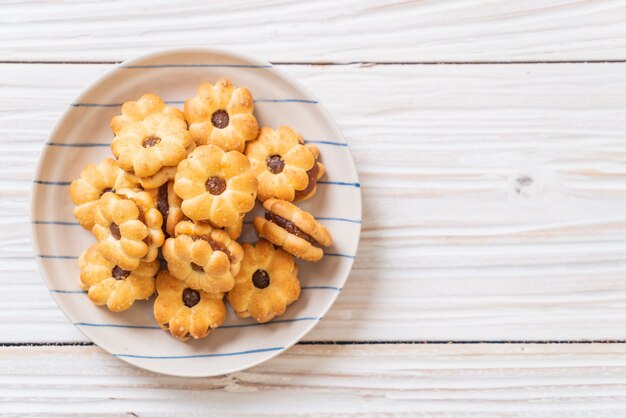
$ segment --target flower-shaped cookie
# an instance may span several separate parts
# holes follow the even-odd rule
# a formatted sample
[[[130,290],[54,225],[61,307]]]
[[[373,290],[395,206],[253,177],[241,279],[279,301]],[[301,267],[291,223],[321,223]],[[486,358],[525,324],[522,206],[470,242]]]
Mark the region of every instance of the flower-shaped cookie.
[[[164,237],[161,229],[162,223],[162,216],[156,208],[152,199],[146,192],[135,192],[124,188],[120,193],[124,193],[130,197],[107,192],[101,197],[94,214],[95,225],[92,230],[99,242],[99,250],[103,257],[123,269],[132,271],[140,266],[140,261],[150,262],[156,259],[158,252],[158,247],[162,245]]]
[[[149,235],[144,241],[149,247],[149,253],[145,256],[143,261],[153,261],[158,255],[158,249],[162,246],[164,241],[163,224],[164,220],[157,206],[157,202],[149,192],[126,189],[120,189],[117,194],[130,199],[136,203],[140,212],[140,219],[149,229]]]
[[[121,114],[114,117],[111,122],[112,131],[116,135],[125,127],[135,122],[140,122],[149,116],[153,114],[161,113],[165,115],[184,120],[184,117],[180,109],[166,105],[160,97],[154,94],[148,93],[141,96],[139,100],[135,101],[128,101],[123,104],[121,108]]]
[[[204,145],[198,147],[184,160],[179,164],[175,179],[174,190],[183,200],[181,207],[184,214],[194,221],[208,221],[218,227],[227,227],[235,224],[248,212],[254,207],[257,187],[257,180],[251,170],[248,158],[239,152],[235,151],[225,152],[219,147],[212,145]]]
[[[295,201],[303,201],[308,199],[312,197],[316,193],[318,180],[324,175],[325,169],[323,165],[319,160],[319,150],[314,146],[307,143],[306,147],[310,150],[313,155],[315,159],[315,163],[311,169],[307,171],[308,179],[308,184],[306,188],[302,190],[296,190],[295,195]]]
[[[88,297],[97,305],[106,305],[112,312],[119,312],[130,308],[136,300],[147,299],[155,292],[155,276],[159,270],[160,266],[158,261],[148,262],[141,262],[137,268],[131,271],[125,270],[104,258],[100,253],[97,244],[88,249],[80,256],[78,263],[81,271],[80,276],[82,288],[88,291]]]
[[[186,283],[189,287],[203,290],[207,292],[225,292],[232,288],[234,281],[234,275],[238,273],[243,255],[243,251],[240,245],[229,237],[227,233],[220,229],[212,228],[208,223],[194,223],[187,221],[182,221],[176,226],[175,233],[176,237],[167,239],[163,248],[163,254],[168,263],[170,274]]]
[[[227,232],[231,239],[235,240],[239,238],[241,236],[243,229],[243,221],[244,223],[243,216],[242,218],[234,224],[230,226],[226,227],[223,229]]]
[[[74,215],[82,227],[91,231],[94,225],[94,215],[95,207],[102,194],[106,192],[112,192],[124,188],[133,188],[137,187],[137,182],[134,176],[127,173],[119,167],[113,159],[107,158],[97,165],[93,164],[86,165],[81,172],[80,178],[72,182],[69,191],[71,199],[76,206],[74,210]]]
[[[310,214],[289,202],[271,198],[265,201],[263,206],[266,210],[265,218],[256,217],[253,222],[255,228],[260,237],[265,238],[274,244],[281,247],[288,252],[302,259],[309,261],[319,261],[323,256],[323,250],[318,245],[326,247],[332,245],[332,238],[328,230]]]
[[[284,313],[287,306],[299,298],[300,286],[298,279],[298,268],[291,255],[280,249],[275,249],[273,245],[266,240],[260,239],[255,246],[247,243],[243,244],[244,256],[241,269],[235,280],[235,286],[228,294],[228,300],[238,316],[243,317],[251,316],[258,322],[267,322]]]
[[[144,177],[133,176],[138,179],[138,180],[144,190],[156,189],[168,182],[174,180],[177,169],[176,165],[171,167],[163,167],[159,170],[153,175]]]
[[[315,167],[316,159],[311,150],[305,146],[302,137],[286,126],[282,126],[275,130],[264,127],[256,140],[251,142],[246,145],[245,153],[248,157],[252,168],[258,180],[258,198],[263,201],[273,197],[284,200],[291,201],[295,199],[297,191],[307,190],[310,180],[308,172]],[[317,180],[317,175],[313,176]]]
[[[214,85],[205,82],[199,86],[196,97],[186,100],[184,107],[184,114],[189,126],[189,130],[194,140],[198,145],[211,144],[217,145],[225,151],[236,151],[243,152],[246,142],[254,139],[258,132],[258,125],[256,119],[253,115],[254,105],[253,98],[250,92],[244,88],[235,88],[227,79],[221,79]]]
[[[112,122],[112,128],[116,135],[111,144],[111,148],[121,168],[142,178],[154,176],[162,169],[175,166],[187,156],[187,148],[191,145],[192,140],[182,113],[178,110],[167,106],[158,96],[148,94],[143,96],[136,102],[126,102],[122,107],[122,115],[115,117]]]
[[[163,167],[153,175],[145,177],[132,176],[137,179],[142,187],[146,190],[157,189],[166,183],[174,180],[177,170],[177,166],[170,167]],[[192,142],[190,146],[187,149],[187,155],[195,149],[195,143]]]
[[[161,214],[163,219],[163,224],[162,228],[166,238],[170,236],[174,236],[176,225],[183,220],[187,219],[182,212],[180,206],[182,201],[175,193],[173,189],[174,181],[170,181],[157,188],[148,191],[151,195],[155,202],[158,210]]]
[[[207,293],[201,290],[191,289],[183,282],[175,278],[166,270],[161,270],[156,279],[157,297],[154,304],[154,316],[158,324],[165,330],[169,330],[174,337],[184,341],[191,337],[198,339],[206,337],[212,330],[222,324],[226,316],[226,309],[223,299],[223,293]]]

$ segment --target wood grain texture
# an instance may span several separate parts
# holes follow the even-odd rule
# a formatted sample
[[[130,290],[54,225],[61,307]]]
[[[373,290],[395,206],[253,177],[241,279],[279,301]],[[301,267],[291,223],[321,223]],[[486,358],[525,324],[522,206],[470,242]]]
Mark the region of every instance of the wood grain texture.
[[[215,378],[188,379],[156,375],[130,366],[95,347],[26,347],[0,348],[0,394],[2,413],[21,416],[133,416],[137,417],[254,416],[365,416],[462,417],[620,417],[626,415],[626,344],[530,345],[483,344],[455,345],[436,345],[328,346],[296,346],[280,356],[249,370]]]
[[[329,109],[350,143],[362,184],[364,209],[361,245],[352,275],[334,307],[305,339],[314,340],[549,340],[624,339],[626,298],[626,196],[623,134],[626,130],[626,64],[569,64],[559,65],[425,66],[287,66],[283,68],[316,94]],[[103,65],[0,65],[0,95],[6,99],[0,102],[0,223],[5,238],[0,242],[0,341],[72,341],[85,339],[67,321],[48,294],[36,270],[29,241],[29,189],[39,150],[55,121],[84,86],[111,66]]]
[[[30,0],[3,4],[0,8],[0,60],[97,60],[122,60],[151,51],[171,47],[217,47],[256,55],[267,60],[286,62],[327,62],[382,61],[393,62],[575,60],[626,60],[626,6],[622,0],[538,0],[516,1],[486,0],[388,1],[343,1],[290,2],[283,0],[251,0],[231,2],[163,1],[125,1],[71,2]]]
[[[359,170],[364,204],[362,241],[354,270],[335,306],[304,340],[622,340],[626,339],[626,158],[626,63],[609,64],[495,65],[289,65],[280,67],[303,83],[327,106],[348,139]],[[187,379],[157,375],[134,368],[93,346],[0,347],[0,416],[141,416],[295,416],[528,417],[626,417],[626,344],[490,344],[298,345],[270,361],[247,371],[210,379]],[[279,63],[388,63],[568,61],[626,61],[626,4],[619,0],[526,0],[291,2],[280,0],[250,0],[207,4],[195,1],[25,1],[0,4],[0,61],[119,61],[158,49],[173,47],[219,47]],[[29,190],[39,152],[56,119],[79,92],[111,65],[0,65],[0,332],[0,342],[86,341],[52,301],[36,269],[29,239]]]

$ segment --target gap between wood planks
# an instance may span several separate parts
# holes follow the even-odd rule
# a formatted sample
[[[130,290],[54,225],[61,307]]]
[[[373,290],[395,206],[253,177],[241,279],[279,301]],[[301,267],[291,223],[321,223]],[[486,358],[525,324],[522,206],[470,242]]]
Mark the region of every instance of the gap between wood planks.
[[[492,341],[474,340],[454,340],[450,341],[428,340],[400,340],[378,341],[302,341],[295,344],[298,345],[362,345],[398,345],[403,344],[420,345],[460,345],[483,344],[489,345],[508,344],[543,344],[547,345],[572,344],[626,344],[626,340],[496,340]],[[0,348],[5,347],[20,347],[75,346],[95,346],[94,342],[34,342],[22,343],[17,342],[13,343],[0,343]]]
[[[549,64],[597,64],[620,63],[626,63],[626,59],[612,59],[608,60],[536,60],[514,61],[360,61],[338,62],[311,61],[301,62],[271,62],[272,65],[281,65],[285,66],[289,65],[340,66],[358,65],[365,66],[388,65],[516,65]],[[44,64],[69,65],[73,64],[80,65],[96,65],[109,64],[111,65],[123,63],[125,61],[48,61],[26,60],[0,60],[0,64]]]

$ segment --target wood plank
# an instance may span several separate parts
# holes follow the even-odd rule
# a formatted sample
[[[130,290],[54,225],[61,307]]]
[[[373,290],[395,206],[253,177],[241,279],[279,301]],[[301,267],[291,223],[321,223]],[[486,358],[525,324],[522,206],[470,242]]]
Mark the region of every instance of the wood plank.
[[[623,134],[626,130],[626,64],[581,64],[575,65],[411,66],[287,66],[283,68],[316,94],[333,114],[349,141],[360,174],[364,206],[362,239],[354,270],[335,306],[306,338],[310,340],[522,340],[624,339],[626,298],[626,196]],[[0,217],[5,239],[0,242],[0,316],[0,339],[4,341],[60,341],[83,340],[50,299],[35,269],[29,241],[28,207],[29,187],[37,156],[45,137],[64,108],[87,83],[110,67],[99,65],[4,65],[0,65],[1,97],[0,106]]]
[[[128,2],[117,0],[72,3],[31,1],[4,3],[0,8],[0,60],[122,60],[162,48],[185,47],[216,47],[255,55],[269,61],[292,62],[325,62],[380,61],[395,62],[573,60],[626,60],[626,5],[621,0],[536,0],[502,2],[498,0],[436,1],[380,1],[338,2],[330,0],[311,2],[289,2],[282,0],[254,0],[205,4],[191,0],[161,3],[157,6],[147,0]]]
[[[618,417],[626,414],[626,344],[576,344],[572,345],[500,344],[440,345],[415,345],[297,346],[269,361],[252,369],[220,377],[191,379],[158,375],[138,369],[108,355],[96,347],[0,347],[0,397],[4,414],[23,416],[92,416],[97,410],[98,416],[184,417],[197,416],[284,416],[298,414],[309,416],[376,416],[453,417],[549,417]]]

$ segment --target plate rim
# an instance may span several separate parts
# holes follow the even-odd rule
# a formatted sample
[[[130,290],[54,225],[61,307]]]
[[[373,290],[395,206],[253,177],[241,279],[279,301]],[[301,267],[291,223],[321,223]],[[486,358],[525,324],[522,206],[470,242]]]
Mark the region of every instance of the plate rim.
[[[345,143],[350,159],[351,168],[355,176],[356,182],[360,185],[359,176],[352,152],[346,139],[333,117],[323,103],[296,79],[270,63],[249,55],[242,54],[218,48],[193,48],[183,47],[163,49],[140,55],[120,62],[97,77],[86,86],[79,93],[60,115],[46,138],[47,143],[53,138],[62,126],[72,109],[71,103],[79,102],[96,86],[109,77],[123,70],[124,66],[132,65],[163,56],[181,54],[194,54],[227,56],[256,65],[268,66],[268,70],[275,72],[280,78],[291,84],[308,98],[316,99],[322,114],[328,121],[337,135]],[[29,212],[31,236],[31,242],[37,267],[41,277],[55,303],[71,324],[94,345],[107,352],[111,357],[115,357],[135,367],[164,375],[180,377],[213,377],[238,372],[261,364],[288,350],[299,342],[320,322],[313,321],[279,350],[269,351],[266,356],[250,361],[223,373],[210,373],[204,372],[193,374],[170,372],[137,361],[131,357],[114,356],[112,352],[98,343],[84,330],[75,324],[63,307],[58,296],[51,292],[51,283],[40,255],[39,235],[36,231],[35,216],[35,209],[39,199],[36,192],[37,185],[34,180],[39,179],[48,151],[44,148],[40,154],[35,168],[33,181],[30,188],[30,208]],[[348,269],[341,283],[343,289],[349,277],[354,265],[360,244],[362,226],[361,222],[356,233],[356,250],[353,258],[349,260]],[[323,318],[333,305],[342,292],[338,291],[331,296],[327,305],[320,313],[319,317]],[[362,219],[362,198],[361,187],[359,187],[356,209],[358,219]]]

